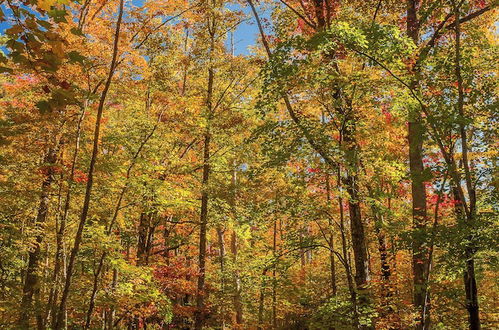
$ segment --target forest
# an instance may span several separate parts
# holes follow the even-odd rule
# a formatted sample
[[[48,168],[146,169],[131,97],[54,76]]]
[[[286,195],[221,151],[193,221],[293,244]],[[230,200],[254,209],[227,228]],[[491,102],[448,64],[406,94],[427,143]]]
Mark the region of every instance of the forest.
[[[499,0],[0,0],[0,329],[287,329],[294,330],[403,329],[499,329],[499,136],[498,132]]]

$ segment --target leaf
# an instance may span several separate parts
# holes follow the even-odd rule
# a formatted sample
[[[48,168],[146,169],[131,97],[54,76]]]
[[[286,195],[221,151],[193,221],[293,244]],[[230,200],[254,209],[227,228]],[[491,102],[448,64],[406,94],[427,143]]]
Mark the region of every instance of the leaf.
[[[72,51],[68,53],[67,54],[68,59],[69,57],[70,63],[79,63],[83,64],[83,63],[86,58],[86,57],[80,54],[80,53],[76,51]]]
[[[64,22],[62,23],[67,23],[67,21],[65,17],[67,13],[66,12],[65,10],[53,9],[48,12],[48,15],[54,19],[54,22],[59,23]]]
[[[82,30],[75,27],[74,27],[70,29],[71,33],[78,36],[83,36]]]
[[[52,110],[49,102],[47,101],[40,101],[36,103],[36,107],[40,110],[41,113],[47,113],[51,111]]]
[[[51,29],[52,28],[52,24],[51,23],[44,20],[42,20],[38,19],[37,22],[39,25],[47,29]]]
[[[5,31],[6,34],[18,34],[24,31],[23,27],[19,25],[13,25],[13,26]]]
[[[14,71],[11,68],[0,66],[0,73],[11,73]]]

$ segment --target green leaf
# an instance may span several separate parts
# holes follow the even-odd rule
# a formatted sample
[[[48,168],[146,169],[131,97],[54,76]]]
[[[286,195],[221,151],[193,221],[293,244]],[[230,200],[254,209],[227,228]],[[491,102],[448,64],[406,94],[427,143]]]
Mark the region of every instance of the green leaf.
[[[47,29],[51,29],[52,28],[52,24],[46,21],[38,19],[37,22],[39,25]]]
[[[11,73],[14,71],[11,68],[0,66],[0,73]]]
[[[80,52],[74,51],[70,51],[72,52],[67,53],[67,57],[70,59],[70,63],[74,63],[78,62],[79,63],[83,63],[83,61],[87,58],[79,53]]]
[[[59,23],[63,22],[66,23],[67,23],[66,17],[65,17],[67,13],[66,12],[65,10],[64,10],[53,9],[48,12],[48,15],[54,19],[54,22]]]
[[[71,33],[78,36],[83,36],[82,30],[75,27],[74,27],[70,29]]]
[[[36,103],[37,108],[39,109],[41,113],[46,113],[51,111],[52,110],[49,102],[47,101],[40,101]]]

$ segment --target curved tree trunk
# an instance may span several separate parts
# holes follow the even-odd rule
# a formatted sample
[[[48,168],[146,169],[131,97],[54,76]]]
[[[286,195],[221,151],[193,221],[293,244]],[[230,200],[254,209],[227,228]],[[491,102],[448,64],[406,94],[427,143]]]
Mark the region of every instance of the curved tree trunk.
[[[100,128],[105,101],[110,87],[115,70],[117,61],[119,40],[121,24],[123,14],[124,0],[120,0],[120,3],[114,38],[113,53],[108,76],[100,98],[97,113],[93,141],[93,146],[91,159],[88,174],[88,179],[85,192],[85,196],[79,223],[73,246],[67,266],[65,282],[55,326],[55,330],[60,330],[63,325],[64,314],[69,293],[75,263],[82,239],[83,231],[87,219],[90,203],[91,195],[93,184],[93,176],[99,148]]]

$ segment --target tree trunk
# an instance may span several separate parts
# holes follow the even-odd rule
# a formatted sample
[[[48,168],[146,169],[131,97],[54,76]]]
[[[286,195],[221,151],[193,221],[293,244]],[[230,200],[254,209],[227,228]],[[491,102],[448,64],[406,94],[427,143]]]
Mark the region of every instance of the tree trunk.
[[[426,277],[425,271],[428,267],[429,260],[425,242],[427,238],[427,224],[426,193],[424,183],[423,148],[423,137],[424,131],[422,120],[421,109],[418,108],[413,110],[409,113],[408,128],[409,156],[409,166],[411,182],[413,227],[414,232],[412,265],[413,273],[413,301],[415,306],[418,311],[417,324],[416,329],[423,329],[425,326],[423,320],[429,320],[429,316],[424,315],[428,309],[425,307]],[[420,0],[407,0],[407,34],[413,41],[416,46],[419,45],[419,36],[420,24],[417,15]],[[417,62],[412,69],[412,81],[410,82],[411,88],[416,89],[419,82],[419,65]]]
[[[455,20],[455,70],[458,88],[458,99],[457,106],[460,119],[459,125],[460,131],[462,154],[462,162],[464,170],[466,187],[467,188],[469,203],[468,201],[469,209],[468,215],[461,211],[461,215],[466,221],[466,225],[468,230],[472,231],[474,226],[476,211],[476,200],[475,185],[473,184],[468,157],[468,139],[464,122],[465,118],[464,107],[464,93],[463,80],[461,72],[461,39],[460,16],[460,7],[453,1]],[[481,326],[479,315],[479,308],[477,284],[475,274],[475,264],[474,259],[475,247],[470,233],[468,239],[469,242],[465,248],[466,266],[464,273],[464,283],[466,295],[466,307],[468,314],[469,328],[472,330],[479,330]],[[467,202],[459,197],[461,207]],[[456,186],[462,182],[455,182]]]
[[[232,257],[232,265],[234,270],[232,275],[233,295],[233,302],[235,314],[235,322],[236,326],[241,326],[243,322],[243,314],[241,298],[241,286],[239,274],[239,267],[237,263],[238,246],[237,245],[237,233],[235,229],[238,225],[236,205],[237,191],[236,192],[237,174],[236,170],[237,170],[236,164],[237,163],[233,162],[232,174],[231,179],[231,193],[230,204],[233,221],[233,229],[231,232],[230,248]]]
[[[45,168],[45,176],[41,186],[40,201],[35,222],[35,226],[37,233],[35,244],[29,253],[28,262],[23,290],[20,314],[18,322],[20,328],[29,328],[30,312],[32,309],[33,296],[39,288],[39,279],[37,274],[39,261],[41,256],[41,245],[44,235],[43,231],[47,218],[50,200],[50,189],[54,179],[54,167],[57,161],[58,148],[57,144],[50,147],[45,156],[43,161]],[[41,310],[37,310],[42,306],[37,306],[36,314],[38,319],[42,315]]]
[[[226,329],[225,328],[226,311],[225,304],[225,259],[226,253],[224,233],[224,229],[219,225],[216,229],[217,233],[219,249],[220,266],[221,278],[221,292],[222,300],[221,304],[222,304],[221,308],[222,320],[222,330]]]
[[[98,280],[100,276],[103,267],[105,256],[106,258],[106,253],[103,253],[100,258],[98,264],[97,269],[94,270],[93,283],[92,290],[90,298],[89,305],[86,316],[85,320],[86,320],[84,329],[88,329],[90,328],[91,320],[92,313],[95,306],[95,300],[98,288]]]
[[[364,225],[362,221],[360,198],[357,172],[358,168],[358,162],[357,158],[358,148],[354,134],[355,134],[354,118],[346,118],[345,128],[343,132],[343,138],[345,143],[346,155],[348,166],[346,173],[346,177],[344,181],[346,190],[349,196],[348,200],[352,242],[354,255],[355,271],[355,280],[357,289],[361,302],[367,302],[368,288],[370,278],[369,269],[369,262],[367,252],[367,244],[364,229]]]
[[[209,194],[208,189],[210,173],[210,147],[211,137],[210,124],[213,114],[213,106],[212,102],[214,83],[214,70],[212,62],[212,58],[215,47],[215,20],[213,16],[208,21],[208,27],[210,38],[210,61],[208,71],[207,98],[206,97],[207,123],[204,136],[203,157],[203,165],[202,186],[201,199],[200,222],[199,245],[199,273],[197,286],[195,322],[194,326],[196,330],[202,329],[204,322],[204,306],[205,284],[205,268],[206,260],[207,230],[208,210]]]
[[[241,298],[241,284],[237,262],[237,233],[233,230],[231,234],[231,246],[232,260],[234,268],[233,280],[234,292],[234,299],[235,321],[236,325],[242,325],[243,321],[243,312]]]
[[[330,251],[329,249],[330,269],[330,278],[331,284],[332,296],[336,296],[337,294],[336,276],[336,272],[334,256],[334,245],[333,224],[332,219],[328,218],[329,231],[330,231],[329,239],[329,243]],[[331,201],[331,196],[330,177],[328,172],[326,175],[326,191],[327,205],[329,205]]]
[[[152,213],[146,213],[145,211],[141,213],[138,228],[137,256],[137,266],[143,266],[147,264],[147,243],[148,239],[149,231],[151,224]]]
[[[344,213],[343,200],[342,195],[338,196],[338,200],[340,215],[340,227],[342,246],[342,252],[348,285],[353,312],[353,322],[355,327],[358,328],[359,326],[359,316],[357,304],[357,294],[354,286],[352,273],[349,258],[347,247],[346,230],[344,222]],[[337,169],[337,183],[340,188],[341,186],[341,169],[339,166]]]
[[[260,290],[259,299],[258,318],[258,324],[257,328],[258,330],[262,330],[263,328],[263,322],[264,322],[263,318],[264,310],[265,290],[264,281],[264,277],[266,274],[266,269],[265,269],[262,274],[262,278]]]
[[[203,328],[204,318],[204,313],[205,277],[206,252],[207,238],[207,227],[208,205],[209,195],[207,190],[208,188],[210,169],[209,161],[210,153],[210,140],[211,136],[208,132],[206,135],[205,133],[204,150],[203,181],[203,188],[201,199],[200,225],[199,242],[199,273],[197,286],[196,303],[197,310],[195,317],[195,329],[198,330]],[[213,75],[212,70],[210,70],[210,78]]]
[[[273,259],[272,280],[272,327],[274,330],[277,329],[277,280],[276,276],[277,266],[277,219],[275,219],[273,229],[273,255],[274,261]]]

